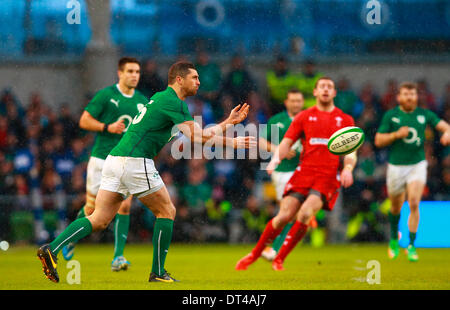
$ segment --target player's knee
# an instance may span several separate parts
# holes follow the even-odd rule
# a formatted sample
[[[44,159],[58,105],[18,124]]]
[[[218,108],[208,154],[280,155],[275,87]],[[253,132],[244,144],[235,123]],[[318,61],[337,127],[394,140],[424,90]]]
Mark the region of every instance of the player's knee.
[[[418,212],[419,208],[419,206],[420,200],[414,200],[414,199],[407,202],[409,203],[410,211],[416,213],[414,212]]]
[[[92,216],[90,216],[89,219],[91,223],[93,232],[94,231],[100,231],[104,230],[108,227],[109,223],[107,220]]]
[[[314,214],[312,208],[302,208],[298,214],[297,219],[297,220],[302,223],[309,223]]]

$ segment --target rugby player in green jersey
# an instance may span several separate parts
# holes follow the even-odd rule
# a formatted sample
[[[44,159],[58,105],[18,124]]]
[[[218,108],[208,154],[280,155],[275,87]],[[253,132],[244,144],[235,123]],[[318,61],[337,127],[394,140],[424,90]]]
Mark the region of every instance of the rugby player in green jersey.
[[[93,213],[95,205],[95,199],[100,186],[101,175],[105,160],[109,153],[118,143],[131,124],[132,120],[149,100],[136,89],[140,76],[140,65],[137,59],[129,57],[122,57],[118,63],[118,83],[100,90],[86,106],[78,124],[82,129],[97,133],[87,168],[86,193],[86,204],[79,212],[77,218],[88,216]],[[115,241],[114,246],[114,255],[111,267],[112,271],[126,270],[130,264],[123,256],[124,249],[129,229],[129,216],[132,199],[132,194],[122,204],[115,217],[114,230]],[[63,257],[69,261],[73,256],[75,243],[70,243],[63,248]]]
[[[294,117],[302,110],[304,103],[304,98],[302,93],[296,89],[290,89],[287,93],[284,103],[286,110],[280,112],[271,117],[268,121],[266,129],[262,134],[259,140],[261,148],[265,149],[270,152],[274,153],[279,143],[282,139],[287,131]],[[275,188],[278,203],[281,201],[285,186],[293,174],[299,163],[299,158],[301,150],[301,144],[299,139],[291,148],[285,159],[280,163],[271,175],[272,181]],[[262,253],[262,257],[270,261],[275,257],[283,242],[293,223],[288,223],[278,237],[274,241],[272,245],[267,247]],[[277,134],[272,138],[273,130],[277,130]],[[277,138],[277,141],[272,140]]]
[[[410,242],[407,249],[407,253],[409,261],[418,261],[418,256],[414,245],[419,221],[419,205],[426,182],[427,174],[427,163],[424,150],[425,132],[427,124],[443,133],[440,140],[444,146],[450,145],[450,127],[448,123],[438,118],[436,114],[429,110],[418,107],[418,100],[417,85],[408,82],[400,85],[397,96],[398,106],[386,112],[383,117],[381,124],[375,137],[375,145],[380,148],[390,146],[387,171],[387,188],[391,206],[389,214],[390,230],[390,241],[388,249],[388,256],[393,260],[399,255],[398,227],[401,209],[406,197],[410,208],[410,215],[408,220],[409,236]]]
[[[247,117],[249,106],[245,104],[234,108],[227,119],[219,124],[204,130],[194,121],[184,100],[188,97],[196,94],[200,85],[199,76],[192,63],[181,61],[170,66],[168,77],[168,86],[166,90],[156,93],[133,120],[125,135],[110,153],[106,159],[102,173],[101,185],[95,201],[95,209],[91,216],[78,219],[71,224],[52,243],[40,247],[37,254],[43,265],[43,270],[45,274],[51,281],[58,282],[59,278],[56,268],[57,264],[56,259],[59,249],[70,242],[75,242],[89,235],[93,231],[97,231],[105,229],[115,216],[126,196],[130,194],[134,195],[146,206],[151,210],[156,217],[153,235],[153,261],[149,282],[176,282],[166,271],[164,265],[166,257],[172,237],[173,226],[176,210],[172,203],[168,192],[152,160],[159,152],[166,143],[180,131],[192,141],[218,147],[248,148],[256,146],[256,141],[254,137],[241,137],[231,138],[221,135],[229,125],[239,123]]]

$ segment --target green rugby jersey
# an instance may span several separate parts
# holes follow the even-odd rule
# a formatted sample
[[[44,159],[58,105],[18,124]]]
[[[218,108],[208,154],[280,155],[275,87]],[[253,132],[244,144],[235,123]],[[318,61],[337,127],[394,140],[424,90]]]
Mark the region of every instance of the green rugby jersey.
[[[424,142],[425,140],[425,130],[427,125],[434,127],[439,123],[440,119],[435,113],[429,110],[418,107],[413,111],[409,113],[402,111],[399,106],[398,106],[385,113],[382,119],[381,124],[378,130],[379,133],[390,133],[396,131],[403,126],[409,126],[409,135],[405,138],[396,140],[390,145],[388,162],[395,165],[411,165],[419,162],[425,160]]]
[[[126,132],[130,125],[133,119],[139,111],[149,100],[137,90],[135,90],[133,96],[127,96],[120,91],[117,84],[101,89],[88,104],[85,108],[86,111],[97,120],[103,123],[110,124],[124,118],[125,132]],[[108,132],[98,132],[94,144],[91,154],[91,156],[103,159],[105,159],[110,152],[119,141],[124,134],[112,134]]]
[[[261,136],[274,145],[278,145],[281,141],[288,129],[292,121],[291,117],[290,117],[286,111],[283,111],[270,118],[266,127],[266,130],[263,131]],[[294,148],[299,154],[291,159],[286,159],[282,160],[275,170],[279,172],[289,172],[294,171],[299,163],[299,158],[301,150],[301,144],[299,139],[294,145]],[[278,132],[278,141],[272,141],[272,132],[275,128]],[[274,133],[274,139],[276,139],[276,133]]]
[[[167,86],[167,89],[152,96],[150,100],[133,120],[131,125],[124,136],[110,154],[114,156],[140,157],[153,159],[159,152],[179,130],[173,126],[184,122],[193,120],[186,103],[179,98],[173,88]]]

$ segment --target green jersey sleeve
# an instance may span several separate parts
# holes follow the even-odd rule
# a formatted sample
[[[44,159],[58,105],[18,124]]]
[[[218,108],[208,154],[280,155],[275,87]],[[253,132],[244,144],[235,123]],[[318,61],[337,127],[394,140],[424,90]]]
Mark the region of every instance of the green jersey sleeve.
[[[183,101],[179,100],[176,100],[172,101],[168,104],[164,106],[163,112],[175,125],[178,124],[188,121],[192,121],[193,119],[188,109],[187,104]]]
[[[96,119],[98,119],[104,109],[105,101],[104,91],[99,91],[94,97],[88,104],[85,108],[85,111],[90,112],[88,113]]]
[[[392,130],[390,124],[391,115],[390,111],[389,111],[385,113],[383,117],[380,125],[377,131],[379,133],[390,133]]]
[[[429,110],[426,110],[426,113],[427,123],[434,128],[437,126],[437,125],[441,120],[435,113]]]

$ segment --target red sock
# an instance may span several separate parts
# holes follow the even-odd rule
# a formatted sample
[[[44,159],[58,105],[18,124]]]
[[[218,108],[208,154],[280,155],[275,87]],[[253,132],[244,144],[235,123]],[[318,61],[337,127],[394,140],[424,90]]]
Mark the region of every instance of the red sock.
[[[287,256],[301,239],[305,236],[306,232],[307,232],[308,226],[298,221],[297,220],[289,231],[282,246],[279,251],[275,259],[279,260],[284,261]]]
[[[282,230],[282,228],[278,229],[274,229],[272,225],[272,220],[271,220],[267,223],[266,227],[258,241],[258,242],[252,252],[255,257],[259,257],[266,246],[271,244],[278,234],[280,234]]]

